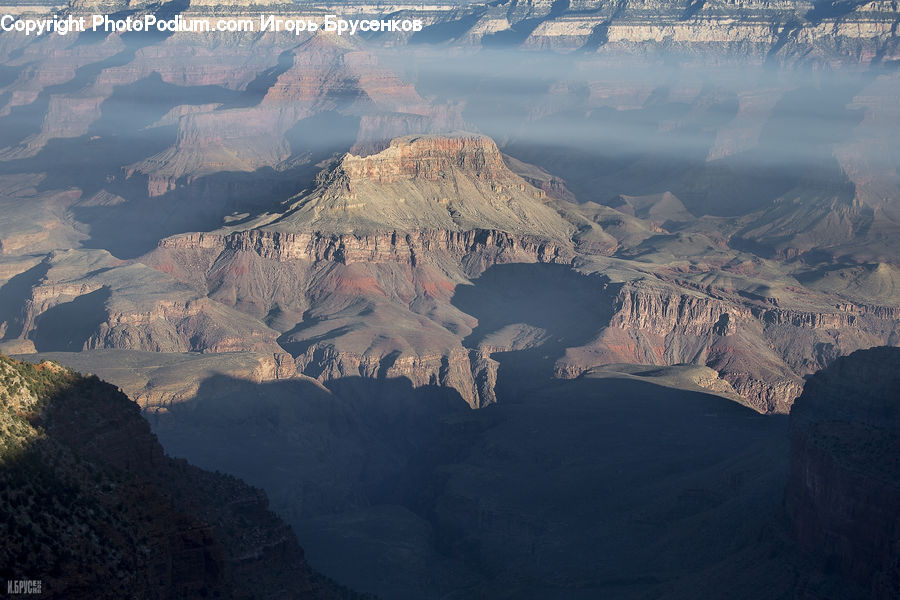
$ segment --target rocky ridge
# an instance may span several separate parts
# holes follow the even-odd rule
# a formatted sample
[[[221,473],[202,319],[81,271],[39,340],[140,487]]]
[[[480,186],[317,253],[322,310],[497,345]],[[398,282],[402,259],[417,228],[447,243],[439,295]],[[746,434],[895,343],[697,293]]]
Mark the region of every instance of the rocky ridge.
[[[571,259],[570,226],[548,203],[545,194],[509,171],[493,141],[481,136],[464,135],[452,137],[416,137],[395,139],[387,149],[368,157],[348,155],[320,178],[320,187],[289,206],[282,215],[260,217],[255,228],[167,238],[143,261],[184,281],[202,282],[214,300],[253,312],[260,319],[277,312],[289,326],[278,342],[293,354],[300,372],[325,380],[352,375],[368,377],[408,377],[417,385],[432,383],[453,387],[472,407],[490,403],[493,393],[482,399],[467,351],[457,336],[473,327],[473,320],[450,304],[454,287],[493,265],[514,262],[568,263]],[[235,273],[266,273],[279,272],[275,280],[253,276],[254,284],[244,285]],[[367,209],[354,211],[354,203]]]
[[[425,27],[418,33],[397,31],[382,37],[389,45],[426,42],[489,46],[507,45],[538,49],[598,52],[611,56],[632,55],[653,55],[662,51],[713,57],[734,56],[752,57],[753,61],[818,62],[840,61],[869,63],[897,57],[898,47],[896,33],[898,6],[893,0],[848,3],[788,1],[691,2],[687,0],[602,2],[598,0],[542,2],[522,2],[511,0],[497,4],[471,3],[392,4],[390,17],[419,19]],[[282,18],[302,17],[322,21],[327,14],[350,19],[385,19],[384,5],[370,2],[332,5],[276,2],[256,3],[232,2],[226,5],[192,2],[183,12],[183,17],[209,21],[222,14],[256,17],[275,12]],[[73,2],[70,9],[76,14],[94,11],[98,8]],[[136,5],[130,8],[152,10],[156,7]],[[103,7],[111,11],[110,2]]]
[[[484,347],[463,342],[480,323],[456,305],[457,292],[496,265],[527,263],[575,265],[580,272],[606,277],[595,290],[597,323],[590,339],[561,349],[553,371],[557,377],[574,377],[610,363],[661,365],[695,364],[715,368],[722,380],[710,386],[732,390],[761,412],[786,412],[801,388],[803,376],[856,349],[899,341],[897,309],[801,288],[798,281],[780,281],[782,267],[747,257],[705,234],[674,234],[638,215],[669,223],[670,216],[688,214],[674,195],[623,199],[625,212],[593,204],[576,205],[538,188],[553,177],[536,168],[503,156],[489,137],[462,134],[399,137],[374,155],[345,154],[323,169],[313,185],[274,210],[218,230],[167,237],[138,261],[123,261],[102,250],[67,250],[9,264],[7,301],[0,303],[4,347],[17,352],[117,349],[156,352],[253,353],[261,357],[258,381],[300,374],[324,381],[347,376],[408,378],[417,386],[436,384],[454,388],[471,407],[483,406],[496,400],[497,353],[516,350],[503,334]],[[141,402],[163,409],[170,401],[137,389]],[[718,248],[693,257],[698,247]],[[234,373],[246,379],[245,367]]]
[[[623,212],[608,206],[569,203],[565,187],[544,171],[502,155],[493,141],[477,134],[402,136],[371,155],[346,153],[323,168],[313,186],[263,214],[217,230],[164,237],[153,251],[135,261],[123,261],[102,250],[67,250],[9,262],[0,310],[2,344],[11,352],[115,349],[159,352],[252,353],[261,357],[258,381],[289,377],[295,373],[325,381],[346,376],[407,377],[417,386],[436,384],[454,388],[471,407],[495,402],[499,364],[492,355],[518,349],[503,335],[484,347],[464,341],[480,323],[456,304],[457,293],[494,266],[515,263],[574,265],[582,273],[606,277],[594,293],[598,320],[589,338],[560,349],[553,371],[558,377],[575,377],[611,362],[656,365],[695,364],[715,368],[722,380],[710,386],[732,390],[760,412],[786,412],[801,388],[802,377],[859,348],[898,342],[898,312],[888,304],[866,304],[785,279],[782,266],[730,249],[726,240],[703,232],[671,233],[663,227],[692,217],[674,194],[621,198]],[[163,409],[169,401],[136,388],[142,402]],[[234,374],[247,378],[243,365]]]
[[[83,350],[110,347],[161,352],[205,351],[212,352],[248,349],[277,352],[276,333],[264,324],[202,296],[184,284],[145,265],[120,261],[104,251],[55,251],[33,266],[25,263],[17,275],[30,289],[23,305],[5,307],[0,326],[6,340],[29,338],[39,350]]]
[[[41,579],[44,598],[184,597],[265,598],[285,597],[336,598],[341,590],[308,568],[291,529],[268,511],[266,495],[232,477],[207,472],[166,456],[136,405],[115,388],[92,377],[85,378],[49,361],[36,366],[0,357],[0,423],[3,522],[3,578],[10,580],[27,577]]]
[[[180,182],[189,183],[206,175],[223,171],[252,172],[265,167],[283,169],[293,165],[284,164],[291,158],[291,132],[299,123],[321,113],[342,115],[349,120],[366,120],[355,140],[358,149],[378,149],[393,137],[416,131],[438,130],[461,125],[461,119],[451,110],[430,105],[418,96],[413,86],[400,80],[389,70],[379,66],[376,58],[353,41],[319,35],[307,37],[299,44],[286,48],[280,57],[286,68],[275,70],[277,76],[255,105],[244,107],[212,106],[208,109],[192,111],[178,118],[176,140],[172,146],[126,168],[125,177],[146,176],[150,196],[159,196],[176,189]],[[354,140],[328,141],[327,137],[347,135],[344,131],[321,133],[323,140],[304,140],[305,144],[330,146]],[[282,43],[274,39],[270,45],[277,50]]]
[[[802,387],[802,376],[817,371],[835,357],[863,347],[897,341],[896,310],[845,303],[836,307],[825,295],[812,300],[784,290],[781,301],[722,286],[699,286],[663,268],[649,277],[630,263],[583,255],[586,246],[573,243],[579,213],[562,201],[553,200],[510,172],[493,143],[483,137],[428,137],[398,138],[383,152],[364,158],[348,155],[320,176],[318,188],[299,197],[280,214],[260,217],[253,228],[167,238],[143,262],[207,289],[210,297],[265,320],[275,313],[286,320],[279,343],[294,356],[299,372],[324,380],[348,376],[409,378],[416,386],[437,383],[455,388],[472,407],[493,402],[498,365],[490,355],[513,347],[468,348],[460,343],[477,324],[453,305],[454,290],[495,265],[513,262],[579,264],[583,273],[616,273],[596,291],[598,314],[608,307],[610,318],[588,344],[568,348],[555,367],[556,376],[575,377],[595,367],[612,363],[671,365],[687,363],[710,366],[718,371],[725,385],[761,412],[786,412]],[[543,222],[533,226],[517,216],[526,212]],[[748,276],[728,270],[733,286]],[[497,229],[484,230],[474,224],[493,220]],[[446,181],[468,193],[445,192]],[[299,300],[287,290],[303,290]],[[707,267],[729,270],[728,264]]]
[[[467,134],[451,134],[443,136],[413,136],[394,139],[384,151],[364,157],[347,154],[332,171],[323,174],[319,188],[295,202],[284,215],[261,227],[281,231],[309,230],[337,234],[393,231],[408,232],[421,230],[452,231],[494,230],[521,236],[539,237],[564,243],[570,236],[571,228],[546,201],[546,195],[509,170],[493,140],[484,136]]]

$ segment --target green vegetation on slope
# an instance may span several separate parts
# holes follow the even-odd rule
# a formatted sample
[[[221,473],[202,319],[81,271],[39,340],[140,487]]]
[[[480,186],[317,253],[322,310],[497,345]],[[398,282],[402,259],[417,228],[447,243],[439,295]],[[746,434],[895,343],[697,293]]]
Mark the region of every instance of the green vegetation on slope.
[[[291,530],[269,510],[266,495],[235,478],[203,471],[181,460],[166,457],[136,405],[114,387],[93,376],[84,377],[48,361],[35,366],[0,356],[0,536],[0,580],[41,580],[43,597],[74,599],[87,598],[311,598],[353,597],[310,569]]]

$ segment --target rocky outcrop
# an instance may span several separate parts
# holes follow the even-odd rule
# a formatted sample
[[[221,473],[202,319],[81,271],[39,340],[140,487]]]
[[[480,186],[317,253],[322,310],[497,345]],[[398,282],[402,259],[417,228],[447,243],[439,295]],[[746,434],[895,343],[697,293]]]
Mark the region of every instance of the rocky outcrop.
[[[48,361],[34,366],[0,357],[0,480],[0,502],[5,516],[0,525],[5,542],[1,551],[6,580],[24,576],[40,579],[44,598],[170,598],[174,597],[271,598],[279,597],[334,598],[338,592],[310,569],[289,527],[268,511],[264,493],[228,476],[209,473],[166,456],[135,404],[113,387],[92,377],[84,378]]]
[[[346,155],[320,174],[315,190],[303,193],[280,215],[262,217],[245,229],[183,235],[164,239],[145,262],[209,292],[210,297],[262,319],[277,313],[288,331],[278,341],[297,358],[298,371],[324,381],[344,376],[407,377],[417,386],[435,384],[454,387],[472,407],[494,402],[498,366],[490,354],[513,349],[503,344],[472,349],[465,361],[461,339],[474,327],[452,304],[453,290],[495,265],[506,263],[583,263],[586,270],[601,272],[612,264],[600,261],[597,268],[583,255],[595,246],[571,240],[584,235],[583,215],[533,186],[553,177],[537,168],[502,156],[491,139],[467,133],[449,136],[410,136],[392,141],[383,151],[365,156]],[[822,298],[813,303],[794,295],[790,301],[740,289],[697,284],[677,267],[658,269],[651,278],[630,269],[596,296],[597,310],[611,315],[589,343],[567,349],[554,368],[558,377],[576,377],[597,366],[615,363],[654,365],[698,364],[714,369],[727,387],[761,412],[786,412],[802,388],[802,377],[855,350],[900,340],[896,310]],[[691,218],[674,195],[623,198],[631,212],[652,213],[663,221]],[[615,239],[603,229],[615,220],[634,218],[606,207],[606,217],[588,225],[601,243],[599,254],[608,254]],[[755,266],[735,262],[730,278],[755,274]]]
[[[894,41],[897,6],[892,0],[877,0],[842,5],[795,0],[781,1],[693,2],[689,0],[625,0],[614,3],[591,0],[556,2],[542,0],[534,2],[508,2],[501,4],[434,2],[426,4],[393,4],[392,14],[422,21],[426,28],[420,33],[397,31],[385,37],[384,44],[399,45],[411,40],[446,42],[449,30],[454,32],[450,38],[460,45],[519,45],[529,48],[599,51],[615,56],[626,54],[650,54],[663,50],[695,55],[752,57],[761,62],[771,55],[788,60],[822,59],[870,62],[886,49],[897,52]],[[261,15],[276,13],[282,18],[302,17],[322,21],[325,15],[340,15],[354,19],[379,19],[385,16],[382,4],[374,3],[304,6],[300,10],[294,5],[276,0],[251,3],[235,0],[224,5],[193,1],[183,12],[185,18],[210,20],[223,11],[257,18]],[[97,12],[97,6],[111,7],[115,2],[73,3],[75,13]]]
[[[228,352],[240,350],[258,350],[265,353],[278,352],[277,333],[258,320],[199,294],[170,276],[141,264],[127,264],[102,251],[74,251],[54,252],[30,270],[32,281],[22,285],[17,297],[8,299],[10,313],[3,315],[1,329],[5,340],[31,340],[38,351],[80,350],[114,348],[160,352]],[[18,303],[18,310],[11,310]]]
[[[211,234],[198,234],[169,238],[161,241],[159,247],[170,250],[213,250],[217,252],[251,252],[262,258],[283,262],[295,260],[316,261],[332,261],[344,264],[361,263],[400,263],[414,266],[417,259],[424,260],[430,253],[445,253],[466,264],[479,264],[482,270],[488,266],[508,262],[543,262],[566,263],[572,259],[571,250],[558,242],[528,235],[519,236],[502,231],[492,230],[450,231],[445,230],[399,231],[374,232],[370,234],[329,234],[320,232],[296,233],[258,229],[222,236]]]
[[[518,236],[535,236],[565,245],[570,239],[572,227],[549,202],[544,191],[536,188],[510,170],[493,140],[483,135],[459,133],[445,136],[409,136],[393,140],[385,150],[368,156],[344,155],[337,164],[319,174],[317,188],[299,197],[284,215],[268,222],[260,221],[258,228],[292,232],[355,233],[412,232],[424,229],[454,231],[495,230]]]
[[[809,379],[791,411],[791,473],[786,495],[786,504],[795,536],[806,549],[823,560],[826,569],[839,572],[869,586],[874,599],[896,598],[900,592],[900,514],[897,509],[900,502],[900,348],[875,348],[838,359],[832,365]]]
[[[619,196],[621,211],[595,204],[571,205],[565,183],[543,170],[502,155],[491,138],[459,132],[452,135],[413,135],[395,139],[378,151],[345,154],[323,169],[314,184],[278,208],[255,217],[233,215],[232,225],[207,233],[182,234],[162,239],[155,250],[138,261],[121,261],[102,251],[55,251],[6,305],[9,313],[19,301],[23,309],[2,316],[3,342],[30,340],[38,352],[113,348],[159,352],[253,353],[286,358],[267,368],[280,378],[297,372],[323,380],[349,376],[409,378],[416,386],[435,384],[455,388],[472,407],[494,402],[498,367],[490,354],[511,349],[502,344],[466,349],[462,342],[478,323],[452,304],[455,292],[494,265],[509,263],[577,264],[586,271],[610,271],[618,281],[595,299],[600,320],[591,342],[566,349],[555,370],[558,377],[575,377],[594,367],[614,363],[657,365],[698,364],[713,368],[727,385],[761,412],[786,412],[801,388],[803,376],[856,349],[900,341],[897,309],[842,300],[825,294],[789,293],[766,292],[759,264],[740,260],[721,237],[668,232],[662,227],[692,219],[675,195]],[[281,66],[290,77],[275,76],[262,105],[296,112],[292,98],[325,110],[351,71],[360,77],[369,60],[346,43],[315,39]],[[417,102],[413,93],[377,74],[366,89],[390,106]],[[160,122],[197,123],[229,112],[207,103],[197,110],[173,109]],[[205,146],[224,128],[207,123],[178,139]],[[327,91],[317,88],[329,63],[339,71],[325,78]],[[704,257],[690,255],[708,240]]]
[[[385,150],[369,156],[347,155],[320,175],[317,188],[296,200],[281,216],[261,218],[244,230],[176,236],[162,240],[157,250],[141,260],[186,282],[207,289],[211,298],[262,318],[277,314],[288,330],[278,341],[295,356],[298,371],[324,381],[341,377],[407,377],[415,386],[440,385],[456,389],[473,408],[493,402],[496,367],[486,355],[472,363],[458,336],[471,327],[470,319],[449,304],[455,287],[492,266],[507,263],[569,263],[573,256],[569,233],[572,227],[557,213],[543,192],[510,171],[493,141],[483,136],[463,134],[451,136],[413,136],[394,140]]]
[[[344,377],[385,378],[406,378],[416,387],[435,385],[453,389],[473,408],[478,408],[496,401],[493,385],[488,386],[481,382],[485,377],[480,366],[476,364],[477,371],[470,365],[468,352],[460,346],[445,353],[430,355],[401,355],[359,354],[340,350],[330,343],[320,343],[312,346],[296,359],[297,368],[303,373],[323,381],[327,381]]]
[[[870,346],[893,342],[898,334],[898,322],[888,309],[876,310],[862,307],[818,312],[773,308],[741,298],[726,298],[655,284],[635,282],[627,284],[606,300],[612,305],[612,318],[595,339],[585,346],[568,349],[555,368],[558,377],[576,377],[595,366],[614,363],[669,365],[688,363],[710,366],[759,412],[787,412],[802,389],[802,377],[822,368],[839,356]]]
[[[389,70],[379,66],[375,57],[350,41],[331,36],[315,36],[303,39],[299,46],[284,49],[277,40],[258,41],[259,54],[285,52],[280,64],[261,76],[275,78],[259,98],[253,98],[250,91],[245,92],[249,106],[227,108],[214,106],[177,117],[178,134],[174,145],[125,169],[125,177],[143,175],[148,178],[149,196],[163,195],[206,175],[224,171],[249,172],[264,168],[287,168],[304,160],[295,156],[291,165],[280,165],[292,156],[289,132],[300,122],[323,113],[340,115],[348,121],[367,115],[364,129],[355,135],[350,130],[326,132],[335,140],[303,140],[310,147],[337,148],[350,146],[356,137],[362,146],[371,147],[386,144],[392,137],[413,131],[444,130],[460,122],[458,116],[439,107],[433,107],[419,97],[412,85],[402,81]]]
[[[445,177],[454,169],[464,170],[471,176],[484,180],[499,180],[508,178],[509,172],[494,142],[485,136],[438,136],[408,137],[392,141],[389,147],[375,155],[363,156],[348,155],[341,161],[340,169],[350,180],[363,179],[378,183],[395,183],[399,181],[413,179],[426,180],[437,180]]]
[[[649,364],[654,365],[699,364],[711,367],[753,406],[762,412],[786,411],[799,389],[799,378],[772,352],[764,347],[762,327],[747,306],[663,286],[634,283],[623,286],[606,301],[612,303],[612,317],[608,325],[588,345],[567,350],[565,357],[558,362],[555,369],[558,376],[575,377],[595,366],[614,363]]]

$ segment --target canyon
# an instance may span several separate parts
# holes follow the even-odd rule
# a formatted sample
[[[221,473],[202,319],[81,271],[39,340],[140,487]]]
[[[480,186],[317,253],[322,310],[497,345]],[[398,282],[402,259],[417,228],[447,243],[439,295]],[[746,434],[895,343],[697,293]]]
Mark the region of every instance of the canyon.
[[[448,2],[390,5],[390,18],[419,21],[420,28],[358,35],[379,44],[448,44],[486,47],[511,46],[560,52],[592,52],[614,57],[625,55],[659,56],[664,53],[702,54],[753,63],[827,61],[863,63],[897,60],[897,4],[891,0],[840,2],[785,1],[693,2],[689,0],[657,1],[544,0],[524,2],[509,0],[500,3]],[[184,18],[213,24],[221,16],[248,18],[258,21],[262,16],[275,15],[281,20],[305,19],[323,26],[325,17],[359,20],[384,19],[386,6],[377,2],[356,2],[351,5],[274,1],[255,4],[238,0],[224,4],[204,2],[162,2],[166,14],[181,14]],[[158,4],[143,2],[78,2],[67,5],[65,13],[80,15],[127,13],[137,14],[160,9]],[[12,2],[8,8],[15,14],[30,15],[46,13],[48,8],[33,4]]]
[[[490,597],[495,598],[696,597],[696,590],[730,590],[732,597],[867,598],[866,577],[890,596],[892,556],[876,527],[891,518],[889,485],[840,454],[845,440],[885,442],[889,424],[848,403],[876,401],[848,389],[890,392],[863,363],[900,347],[900,76],[896,70],[898,9],[895,2],[510,2],[392,5],[391,18],[423,19],[422,31],[353,35],[276,33],[0,35],[0,352],[44,366],[1,360],[3,372],[53,373],[111,410],[66,416],[95,418],[105,432],[94,445],[56,428],[49,440],[120,472],[123,459],[141,465],[128,500],[152,507],[172,546],[198,544],[205,564],[165,588],[235,593],[268,567],[287,592],[355,597],[312,571],[382,598]],[[384,17],[384,4],[79,2],[58,9],[76,15],[99,11],[206,19],[243,15]],[[221,510],[205,487],[179,505],[188,477],[236,499]],[[230,528],[247,510],[259,535],[249,542]],[[162,450],[208,470],[239,476],[255,489],[166,458]],[[220,575],[237,564],[247,566],[245,583]],[[20,4],[3,10],[36,16],[47,8]],[[853,506],[864,522],[848,522],[835,503]],[[76,468],[74,485],[89,498],[94,492]],[[43,360],[100,376],[83,378]]]
[[[584,326],[593,328],[588,339],[562,349],[553,366],[555,377],[577,377],[597,366],[625,363],[665,366],[692,364],[712,367],[722,380],[712,385],[732,393],[760,412],[787,412],[804,378],[838,356],[864,347],[898,343],[898,308],[865,304],[802,287],[795,277],[769,278],[778,262],[760,259],[699,234],[673,233],[645,222],[642,244],[686,242],[681,256],[706,242],[720,246],[715,257],[705,256],[703,262],[656,264],[650,272],[645,262],[625,259],[630,250],[576,205],[550,196],[510,170],[495,143],[482,135],[454,135],[395,138],[385,150],[361,158],[350,153],[319,173],[316,186],[274,210],[217,231],[169,236],[136,261],[122,261],[101,250],[55,251],[42,260],[22,263],[19,278],[27,295],[22,309],[5,317],[6,338],[33,342],[35,351],[111,349],[164,352],[253,352],[278,361],[281,377],[292,371],[324,381],[347,376],[408,378],[415,386],[435,384],[451,387],[473,408],[497,401],[489,382],[496,379],[495,353],[520,349],[499,330],[491,332],[454,302],[463,286],[476,285],[482,275],[509,263],[567,265],[583,277],[594,307]],[[582,240],[592,233],[611,237],[611,243],[590,254]],[[483,337],[493,336],[490,346],[465,343],[474,329]],[[767,278],[766,294],[752,293],[761,278]],[[522,271],[522,282],[543,273]]]

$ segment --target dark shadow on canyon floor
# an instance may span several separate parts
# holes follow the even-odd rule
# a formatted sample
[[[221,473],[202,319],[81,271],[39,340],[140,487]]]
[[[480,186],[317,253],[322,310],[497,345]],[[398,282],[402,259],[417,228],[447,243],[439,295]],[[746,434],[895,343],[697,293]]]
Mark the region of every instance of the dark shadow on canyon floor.
[[[505,402],[510,402],[542,386],[552,384],[554,364],[564,353],[566,348],[575,347],[588,343],[609,321],[612,315],[613,301],[620,286],[601,274],[583,275],[566,265],[550,264],[503,264],[489,268],[469,286],[457,286],[452,302],[454,306],[478,319],[478,326],[462,341],[466,347],[474,349],[483,343],[495,346],[509,343],[509,336],[502,333],[512,326],[524,325],[540,332],[539,339],[520,347],[508,347],[506,352],[495,352],[492,357],[500,363],[498,375],[497,394]]]
[[[25,300],[30,296],[32,288],[39,283],[49,270],[49,262],[42,262],[10,278],[0,288],[0,322],[5,323],[5,330],[0,339],[16,339],[23,331],[25,316]]]
[[[492,354],[499,361],[498,404],[472,412],[455,391],[433,386],[414,388],[408,379],[342,378],[323,385],[308,379],[256,384],[219,376],[203,382],[195,398],[148,417],[167,451],[205,468],[229,472],[267,490],[274,509],[294,527],[312,566],[354,589],[393,599],[466,598],[694,598],[698,596],[735,598],[790,597],[814,566],[795,549],[785,529],[782,502],[788,470],[787,416],[763,416],[721,397],[620,378],[552,379],[552,365],[566,347],[585,343],[609,320],[616,289],[604,276],[585,276],[559,265],[499,265],[455,293],[454,305],[479,319],[479,325],[464,342],[470,348],[501,339],[511,325],[542,330],[530,347]],[[853,598],[858,591],[827,579],[809,588]]]
[[[436,387],[413,388],[407,379],[344,378],[322,387],[308,379],[259,384],[217,376],[204,382],[193,400],[147,416],[167,451],[205,468],[229,472],[267,490],[274,509],[294,527],[312,565],[344,584],[388,598],[581,598],[696,597],[698,585],[711,597],[750,598],[784,596],[796,585],[801,557],[792,547],[780,523],[787,466],[786,417],[764,417],[719,397],[622,379],[552,381],[514,401],[471,412],[455,392]]]
[[[93,334],[107,319],[106,302],[112,293],[105,287],[77,297],[71,301],[59,303],[38,316],[35,321],[36,329],[29,335],[39,352],[68,351],[77,351],[83,348]]]

